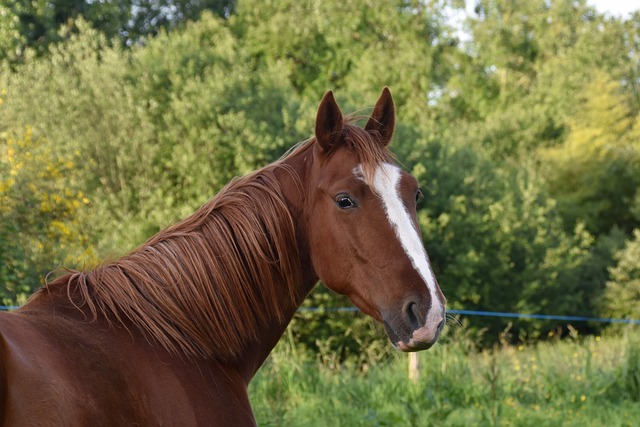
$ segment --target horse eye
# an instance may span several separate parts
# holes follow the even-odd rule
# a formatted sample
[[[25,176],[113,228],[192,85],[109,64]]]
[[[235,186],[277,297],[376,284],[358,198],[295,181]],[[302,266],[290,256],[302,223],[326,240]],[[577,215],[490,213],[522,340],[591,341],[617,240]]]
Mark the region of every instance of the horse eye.
[[[346,196],[339,196],[336,200],[336,204],[342,209],[350,209],[356,207],[356,205],[351,198],[350,198]]]
[[[417,202],[423,198],[423,193],[419,188],[416,193],[415,200]]]

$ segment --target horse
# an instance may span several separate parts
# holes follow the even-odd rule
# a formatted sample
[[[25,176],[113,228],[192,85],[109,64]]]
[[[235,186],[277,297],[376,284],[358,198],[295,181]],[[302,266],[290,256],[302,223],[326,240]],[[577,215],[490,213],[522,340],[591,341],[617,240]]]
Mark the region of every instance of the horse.
[[[445,323],[445,300],[434,275],[422,239],[416,215],[416,200],[422,196],[416,179],[399,167],[388,148],[395,128],[395,107],[390,91],[385,87],[364,127],[356,125],[356,116],[343,115],[331,91],[324,94],[317,111],[314,136],[297,144],[279,160],[244,177],[235,178],[191,216],[163,230],[126,256],[88,271],[68,270],[35,292],[23,307],[0,316],[0,419],[5,426],[54,426],[175,425],[250,426],[256,424],[247,392],[249,382],[274,347],[305,297],[319,281],[336,293],[345,295],[362,311],[383,324],[392,345],[403,352],[423,350],[433,346]]]

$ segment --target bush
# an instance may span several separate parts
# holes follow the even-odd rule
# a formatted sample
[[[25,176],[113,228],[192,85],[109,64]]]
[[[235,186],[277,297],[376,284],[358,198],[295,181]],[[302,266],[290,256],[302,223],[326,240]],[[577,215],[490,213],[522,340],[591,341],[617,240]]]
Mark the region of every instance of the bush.
[[[6,131],[0,135],[0,198],[4,201],[0,206],[0,284],[0,297],[3,304],[13,304],[25,302],[27,296],[43,284],[45,275],[51,270],[63,265],[80,265],[93,260],[94,255],[85,238],[78,231],[77,213],[91,202],[77,187],[78,179],[75,159],[56,152],[47,140],[35,136],[28,127],[23,133],[10,135]]]
[[[629,240],[623,249],[617,252],[614,258],[616,262],[615,266],[610,269],[611,279],[607,283],[604,295],[603,308],[605,315],[617,318],[623,318],[640,319],[640,229],[636,229],[633,234],[633,239]]]

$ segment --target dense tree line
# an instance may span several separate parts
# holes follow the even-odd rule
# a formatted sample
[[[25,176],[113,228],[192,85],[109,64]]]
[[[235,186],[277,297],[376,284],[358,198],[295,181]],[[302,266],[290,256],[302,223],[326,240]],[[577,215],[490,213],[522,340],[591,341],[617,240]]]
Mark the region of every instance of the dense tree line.
[[[451,308],[585,315],[639,316],[637,249],[640,211],[640,12],[623,19],[602,16],[581,0],[480,0],[461,31],[449,22],[452,9],[464,7],[461,1],[360,0],[294,1],[121,0],[112,2],[0,1],[0,59],[3,67],[0,77],[0,290],[5,303],[20,301],[42,282],[47,272],[60,266],[81,267],[126,252],[161,228],[193,211],[232,178],[275,160],[293,144],[310,136],[316,106],[324,91],[332,88],[346,111],[369,105],[384,85],[391,87],[398,107],[398,125],[393,147],[403,164],[421,181],[426,197],[419,211],[425,242]],[[301,313],[292,330],[306,346],[329,345],[323,338],[343,334],[338,347],[347,354],[360,346],[352,329],[370,328],[367,319]],[[552,322],[516,322],[513,331],[533,338],[558,325]],[[504,319],[470,319],[470,328],[489,328],[488,338],[508,326]],[[319,288],[307,304],[325,307],[346,303]],[[377,345],[373,338],[365,340],[369,347]]]
[[[90,22],[92,27],[104,34],[111,43],[129,45],[143,42],[145,38],[156,35],[160,30],[177,28],[189,20],[197,20],[202,12],[207,11],[226,18],[234,11],[235,0],[113,0],[99,1],[77,0],[0,0],[0,55],[0,59],[15,64],[24,62],[29,54],[45,55],[50,44],[63,42],[71,33],[78,31],[75,21],[81,19]]]

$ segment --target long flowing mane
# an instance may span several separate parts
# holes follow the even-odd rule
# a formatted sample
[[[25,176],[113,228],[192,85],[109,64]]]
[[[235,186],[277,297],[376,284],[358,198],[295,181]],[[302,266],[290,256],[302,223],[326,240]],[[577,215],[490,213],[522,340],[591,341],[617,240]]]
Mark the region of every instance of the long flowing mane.
[[[284,321],[282,294],[277,291],[283,287],[292,304],[299,302],[298,288],[302,275],[296,237],[295,221],[285,201],[283,190],[274,173],[276,168],[287,168],[285,160],[311,148],[315,142],[313,138],[299,144],[288,154],[277,162],[247,176],[233,180],[212,199],[189,217],[165,229],[128,255],[116,261],[86,272],[72,271],[47,284],[45,290],[65,285],[69,300],[93,320],[104,318],[121,325],[132,325],[140,329],[151,342],[156,342],[172,353],[196,357],[214,357],[226,361],[239,354],[248,339],[257,339],[256,333],[259,325],[273,318]],[[390,159],[391,154],[369,133],[356,125],[346,124],[342,135],[363,166],[364,179],[371,177],[375,165]],[[302,183],[292,170],[288,170],[301,191]]]
[[[67,285],[69,298],[78,308],[91,314],[94,320],[100,315],[124,325],[130,321],[148,336],[173,353],[199,357],[229,358],[237,354],[248,339],[254,338],[259,324],[272,317],[282,319],[282,300],[276,290],[284,286],[291,301],[296,300],[296,288],[300,279],[299,264],[293,219],[286,205],[272,166],[233,181],[191,216],[157,234],[136,250],[119,260],[87,272],[71,272],[46,286]]]

